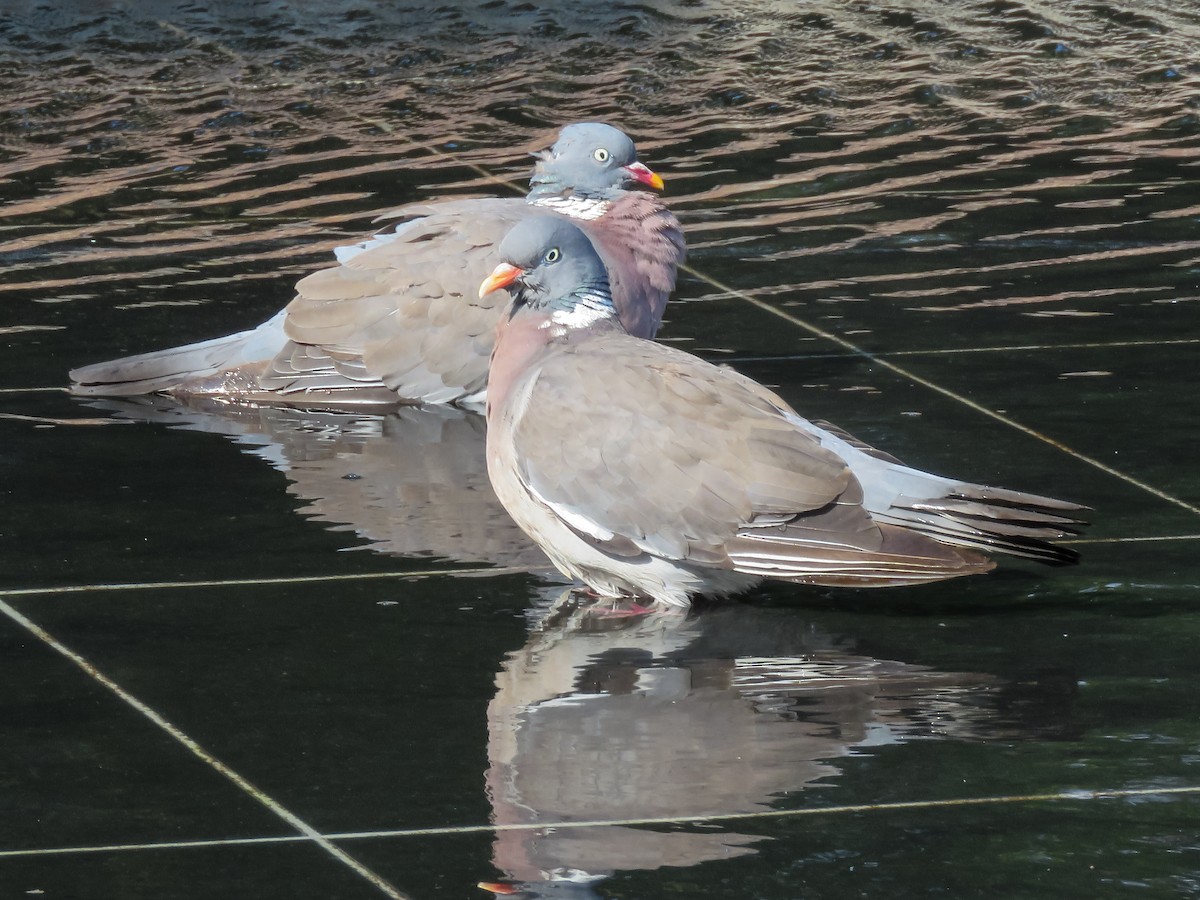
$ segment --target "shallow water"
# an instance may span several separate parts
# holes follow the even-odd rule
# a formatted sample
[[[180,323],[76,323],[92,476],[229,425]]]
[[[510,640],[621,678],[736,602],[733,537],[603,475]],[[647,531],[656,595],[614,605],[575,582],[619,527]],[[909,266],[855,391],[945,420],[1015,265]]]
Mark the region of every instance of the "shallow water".
[[[0,475],[6,515],[0,529],[0,780],[10,813],[0,818],[0,894],[87,897],[478,897],[477,881],[521,882],[534,897],[1195,896],[1200,890],[1197,616],[1200,491],[1190,426],[1199,275],[1200,13],[1166,2],[627,3],[419,5],[120,2],[42,4],[9,0],[0,16]],[[407,410],[387,417],[72,400],[60,391],[71,366],[251,327],[286,303],[299,276],[329,263],[331,247],[369,233],[373,216],[411,200],[519,191],[531,151],[576,119],[607,119],[631,132],[687,228],[690,264],[661,336],[773,384],[807,416],[827,419],[911,463],[952,475],[1070,498],[1095,508],[1079,568],[1053,570],[1009,562],[988,577],[879,593],[770,587],[679,621],[582,617],[560,579],[494,504],[481,463],[482,422],[454,411]]]

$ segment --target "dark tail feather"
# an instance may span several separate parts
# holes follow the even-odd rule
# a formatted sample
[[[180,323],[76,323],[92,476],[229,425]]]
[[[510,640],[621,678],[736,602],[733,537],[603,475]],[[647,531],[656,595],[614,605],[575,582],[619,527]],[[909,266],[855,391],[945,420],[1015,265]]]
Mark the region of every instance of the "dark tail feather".
[[[1087,522],[1074,515],[1088,508],[1081,505],[1027,493],[968,484],[960,484],[944,497],[932,499],[897,498],[887,515],[887,519],[951,544],[987,552],[1001,552],[1053,565],[1070,565],[1078,562],[1079,554],[1073,549],[1052,542],[1077,535]]]
[[[807,423],[797,417],[797,421],[845,459],[876,501],[870,508],[875,521],[900,526],[955,547],[968,548],[986,553],[1005,553],[1053,565],[1075,564],[1080,557],[1076,551],[1052,542],[1077,535],[1087,523],[1076,516],[1086,506],[1029,493],[968,483],[961,483],[912,468],[827,422]]]

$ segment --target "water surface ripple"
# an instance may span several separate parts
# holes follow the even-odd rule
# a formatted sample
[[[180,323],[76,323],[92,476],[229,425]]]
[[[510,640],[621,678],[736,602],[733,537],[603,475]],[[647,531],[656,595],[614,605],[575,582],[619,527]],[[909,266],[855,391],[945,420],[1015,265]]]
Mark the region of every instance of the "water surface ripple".
[[[1190,273],[1200,253],[1195,192],[1173,188],[1195,180],[1200,104],[1194,89],[1200,15],[1181,4],[990,2],[794,4],[565,4],[550,10],[493,2],[429,11],[344,4],[129,4],[88,15],[28,3],[0,14],[0,290],[13,325],[73,327],[80,316],[47,306],[54,301],[91,301],[117,308],[88,342],[97,358],[131,343],[121,335],[167,329],[156,304],[210,305],[233,296],[250,311],[180,312],[168,321],[195,335],[247,323],[288,299],[290,281],[327,260],[334,239],[364,231],[372,214],[413,199],[498,191],[474,166],[520,184],[528,157],[563,121],[612,119],[638,137],[645,157],[667,173],[671,201],[685,219],[697,268],[798,304],[861,296],[920,313],[1010,307],[1031,315],[1106,315],[1116,306],[1195,300]],[[1110,271],[1152,268],[1136,285],[1113,291]]]

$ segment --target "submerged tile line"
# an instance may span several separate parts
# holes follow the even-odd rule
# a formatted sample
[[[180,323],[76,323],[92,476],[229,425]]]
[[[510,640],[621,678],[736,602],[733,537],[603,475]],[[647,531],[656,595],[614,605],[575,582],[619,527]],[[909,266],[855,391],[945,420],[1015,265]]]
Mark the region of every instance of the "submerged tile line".
[[[1057,344],[1031,344],[1023,345],[876,351],[870,355],[877,358],[896,357],[942,356],[1012,352],[1056,351],[1079,349],[1117,349],[1200,344],[1200,338],[1192,339],[1137,340],[1132,341],[1084,342]],[[861,358],[863,351],[840,353],[802,354],[760,356],[754,355],[735,355],[722,358],[722,362],[741,363],[781,362],[815,358],[834,359]]]
[[[1035,794],[906,801],[871,804],[853,804],[792,810],[765,810],[745,812],[703,814],[677,817],[665,816],[615,819],[579,820],[548,823],[529,823],[398,830],[394,835],[390,832],[354,832],[329,835],[331,840],[350,840],[394,836],[427,836],[514,831],[525,831],[682,824],[701,824],[726,821],[815,817],[864,813],[1048,802],[1087,801],[1106,799],[1127,799],[1146,796],[1200,795],[1200,786],[1183,786],[1174,788],[1071,790]]]
[[[161,582],[104,583],[27,588],[0,589],[0,598],[12,598],[83,593],[208,588],[217,587],[268,586],[397,579],[397,580],[455,576],[476,577],[525,573],[536,570],[520,567],[506,567],[482,568],[456,568],[407,572],[344,573],[325,575]]]
[[[43,628],[6,603],[0,600],[0,612],[50,648],[74,664],[88,676],[184,747],[194,756],[214,770],[252,799],[299,832],[297,838],[311,842],[394,900],[409,900],[406,896],[384,879],[336,845],[331,840],[206,750],[196,741],[171,722],[116,683],[85,658],[59,641]]]
[[[311,839],[301,834],[241,838],[207,839],[97,845],[83,845],[67,847],[0,850],[0,858],[60,856],[159,850],[194,849],[304,843]]]
[[[496,567],[431,570],[415,572],[392,572],[263,578],[255,578],[197,581],[108,583],[26,588],[0,589],[0,599],[110,592],[134,592],[138,591],[292,585],[396,579],[401,580],[416,580],[439,577],[487,577],[500,575],[554,573],[552,568]],[[1074,538],[1061,539],[1057,542],[1066,545],[1095,545],[1200,541],[1200,533],[1192,534]]]
[[[959,354],[1032,351],[1051,351],[1075,349],[1113,349],[1189,345],[1200,344],[1200,339],[1178,338],[1180,339],[1149,339],[1103,342],[1071,342],[1060,344],[1036,344],[971,348],[957,348],[887,351],[875,355],[882,356],[952,355]]]
[[[1072,802],[1200,795],[1200,786],[1182,786],[1171,788],[1115,789],[1081,789],[1032,794],[905,801],[870,804],[852,804],[791,810],[765,810],[670,817],[666,816],[437,827],[326,833],[321,836],[327,841],[348,841],[372,839],[417,838],[510,832],[531,832],[597,828],[700,824],[767,819],[781,819],[989,806]],[[0,858],[31,856],[59,856],[80,854],[247,846],[305,842],[313,839],[305,835],[277,836],[118,844],[11,850],[0,850]]]

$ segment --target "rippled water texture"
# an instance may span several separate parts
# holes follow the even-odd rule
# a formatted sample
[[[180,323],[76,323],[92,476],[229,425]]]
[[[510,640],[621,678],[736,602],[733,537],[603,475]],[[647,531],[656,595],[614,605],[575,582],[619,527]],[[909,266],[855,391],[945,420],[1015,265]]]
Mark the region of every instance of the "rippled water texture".
[[[4,2],[0,15],[0,678],[0,895],[85,898],[468,897],[480,881],[523,885],[527,896],[574,898],[1173,897],[1200,893],[1200,680],[1196,656],[1200,495],[1193,436],[1200,260],[1200,9],[1167,0],[609,3],[414,5],[356,2]],[[676,622],[589,617],[494,502],[481,460],[482,421],[454,410],[404,410],[385,416],[70,399],[62,391],[70,367],[255,326],[286,303],[299,276],[330,263],[332,247],[370,233],[373,216],[411,201],[520,191],[530,160],[563,123],[605,119],[631,132],[686,227],[690,258],[661,337],[772,383],[795,405],[925,469],[1080,501],[1094,508],[1080,568],[1056,571],[1009,563],[987,578],[879,593],[770,587]]]

